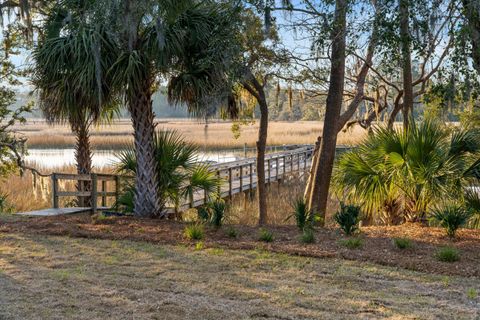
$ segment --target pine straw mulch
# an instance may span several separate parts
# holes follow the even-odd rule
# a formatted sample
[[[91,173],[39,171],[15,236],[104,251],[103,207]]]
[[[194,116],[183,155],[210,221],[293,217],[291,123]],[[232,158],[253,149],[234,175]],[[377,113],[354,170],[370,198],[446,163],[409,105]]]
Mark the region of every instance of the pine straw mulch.
[[[237,225],[233,226],[238,232],[238,237],[232,239],[227,236],[225,227],[218,229],[207,227],[202,247],[216,247],[232,249],[262,249],[274,252],[322,258],[328,257],[370,262],[425,272],[440,274],[480,277],[480,230],[462,229],[458,231],[456,239],[452,240],[445,236],[444,230],[438,228],[426,227],[416,224],[407,224],[399,226],[377,226],[363,227],[359,236],[365,241],[360,249],[347,249],[338,242],[346,237],[336,229],[324,228],[315,230],[315,244],[300,244],[298,229],[294,226],[267,226],[273,233],[275,238],[271,244],[258,241],[259,227]],[[196,245],[184,238],[183,233],[186,223],[164,220],[140,219],[129,217],[113,217],[97,221],[87,214],[78,214],[65,216],[25,218],[0,218],[0,233],[16,232],[101,239],[144,241],[162,244],[171,244]],[[451,263],[437,261],[435,255],[436,251],[443,246],[456,247],[460,252],[461,260]],[[392,239],[399,237],[409,238],[413,244],[412,248],[401,250],[394,246]]]

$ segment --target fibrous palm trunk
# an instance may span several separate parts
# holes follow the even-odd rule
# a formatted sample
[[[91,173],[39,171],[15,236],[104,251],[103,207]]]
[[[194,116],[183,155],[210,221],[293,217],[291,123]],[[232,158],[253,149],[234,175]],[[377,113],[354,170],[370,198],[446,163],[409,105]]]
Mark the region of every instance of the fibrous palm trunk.
[[[92,170],[92,153],[91,149],[89,132],[90,124],[88,121],[82,121],[82,122],[72,126],[72,131],[76,134],[75,155],[76,162],[77,166],[77,174],[90,174]],[[77,191],[91,191],[91,181],[78,181],[77,186]],[[92,203],[90,202],[92,201],[91,197],[78,197],[78,205],[82,207],[90,207]]]
[[[158,192],[158,176],[157,176],[154,141],[154,116],[152,108],[152,94],[151,83],[148,79],[141,86],[142,89],[129,99],[128,106],[130,112],[134,130],[134,140],[136,160],[135,194],[134,205],[134,215],[141,217],[161,216],[161,207]]]
[[[331,60],[330,81],[326,104],[326,110],[318,160],[316,162],[315,174],[313,180],[313,184],[311,187],[308,204],[308,211],[318,213],[324,222],[329,192],[330,182],[332,173],[335,154],[339,119],[343,101],[344,80],[345,72],[346,23],[347,0],[336,0],[334,27],[332,33],[332,49]]]

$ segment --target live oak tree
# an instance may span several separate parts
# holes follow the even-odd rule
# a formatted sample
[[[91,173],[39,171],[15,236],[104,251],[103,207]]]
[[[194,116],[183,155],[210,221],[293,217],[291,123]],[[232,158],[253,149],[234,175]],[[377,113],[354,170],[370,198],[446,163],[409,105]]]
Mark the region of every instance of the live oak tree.
[[[273,74],[275,69],[285,64],[287,60],[285,52],[278,48],[279,40],[277,29],[273,26],[265,27],[259,17],[255,15],[253,11],[244,7],[240,16],[240,24],[238,32],[239,51],[235,75],[238,80],[238,84],[254,98],[260,110],[260,119],[258,137],[256,144],[257,151],[256,156],[257,191],[258,199],[259,219],[258,221],[260,225],[266,224],[268,219],[266,198],[265,156],[268,131],[269,108],[267,100],[266,87]]]

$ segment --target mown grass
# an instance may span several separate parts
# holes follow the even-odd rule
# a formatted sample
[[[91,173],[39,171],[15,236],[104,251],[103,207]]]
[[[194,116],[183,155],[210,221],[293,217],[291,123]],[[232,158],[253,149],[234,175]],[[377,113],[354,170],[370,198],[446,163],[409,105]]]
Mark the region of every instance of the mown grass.
[[[2,290],[0,297],[0,319],[7,319],[180,319],[217,319],[298,318],[307,319],[383,318],[398,319],[412,318],[429,319],[478,318],[479,297],[471,288],[480,288],[480,280],[475,278],[449,277],[448,286],[444,286],[444,277],[340,259],[317,259],[272,253],[262,250],[239,251],[212,249],[199,250],[183,246],[163,246],[141,242],[102,240],[0,233],[0,286]]]

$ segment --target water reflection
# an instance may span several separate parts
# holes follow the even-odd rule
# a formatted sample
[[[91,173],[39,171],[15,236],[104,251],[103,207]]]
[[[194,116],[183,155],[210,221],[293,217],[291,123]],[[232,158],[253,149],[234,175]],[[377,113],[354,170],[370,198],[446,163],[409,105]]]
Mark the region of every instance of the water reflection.
[[[64,166],[75,165],[75,149],[29,149],[28,154],[25,159],[26,163],[34,164],[38,168],[50,169]],[[207,161],[223,163],[224,162],[234,161],[242,158],[241,153],[236,153],[232,151],[214,151],[210,152],[198,152],[199,161]],[[114,150],[96,150],[93,155],[92,160],[93,166],[96,168],[101,168],[109,166],[115,163],[116,159]]]

